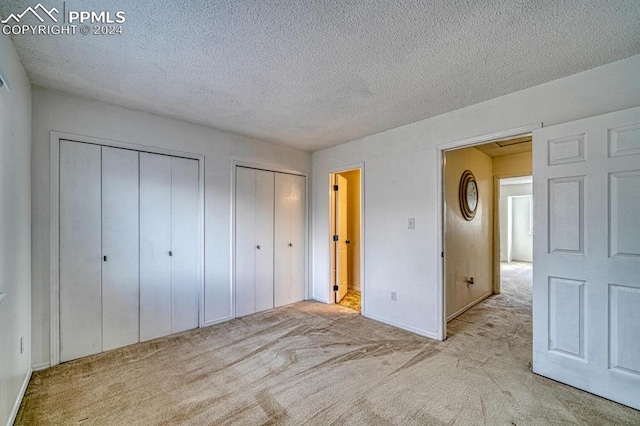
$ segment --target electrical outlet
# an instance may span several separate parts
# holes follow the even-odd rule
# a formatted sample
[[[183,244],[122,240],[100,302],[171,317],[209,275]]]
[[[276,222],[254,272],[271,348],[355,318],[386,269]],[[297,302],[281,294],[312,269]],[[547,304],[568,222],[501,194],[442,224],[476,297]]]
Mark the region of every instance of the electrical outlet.
[[[20,339],[20,353],[21,355],[24,351],[24,336],[21,336]]]
[[[397,295],[396,291],[391,291],[391,299],[392,301],[396,301],[397,299]]]
[[[409,218],[408,221],[408,229],[415,229],[415,218]]]

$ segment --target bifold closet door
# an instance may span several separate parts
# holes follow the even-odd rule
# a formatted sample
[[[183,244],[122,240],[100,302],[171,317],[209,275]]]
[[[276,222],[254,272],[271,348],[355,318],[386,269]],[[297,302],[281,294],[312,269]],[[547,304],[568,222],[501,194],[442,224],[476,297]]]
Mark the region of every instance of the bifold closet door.
[[[102,350],[105,351],[138,342],[139,338],[139,152],[130,150],[102,146],[102,253],[103,257],[102,278]]]
[[[157,154],[140,153],[140,340],[144,341],[198,327],[198,290],[199,274],[198,270],[199,176],[199,166],[198,161]]]
[[[172,334],[198,327],[198,322],[199,244],[198,234],[199,228],[199,161],[184,158],[172,157],[171,162],[172,167],[171,172],[171,252],[172,320]]]
[[[59,246],[60,358],[62,362],[102,352],[102,276],[101,213],[101,146],[95,145],[60,140]]]
[[[236,316],[242,316],[268,309],[273,308],[273,232],[274,198],[274,173],[241,167],[236,167],[236,238],[235,242],[236,252],[235,278],[236,288],[235,294]]]
[[[172,330],[171,251],[171,210],[172,160],[170,156],[146,153],[140,153],[140,340],[144,341],[171,334]]]
[[[276,307],[300,301],[305,298],[305,208],[306,204],[305,195],[305,178],[301,176],[279,173],[275,173],[275,253],[274,307]]]

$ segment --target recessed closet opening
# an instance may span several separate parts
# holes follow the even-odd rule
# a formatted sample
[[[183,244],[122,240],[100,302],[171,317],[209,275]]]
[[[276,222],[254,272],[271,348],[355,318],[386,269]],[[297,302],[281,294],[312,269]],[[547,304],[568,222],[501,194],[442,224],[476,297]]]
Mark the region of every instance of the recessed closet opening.
[[[234,171],[234,280],[235,316],[239,317],[286,305],[308,299],[307,280],[307,231],[306,176],[292,172],[270,170],[237,164]]]
[[[330,174],[329,196],[330,200],[330,251],[331,303],[336,303],[361,313],[365,312],[363,308],[364,281],[362,275],[362,172],[361,168],[356,168],[337,172]]]
[[[202,321],[202,304],[204,252],[204,201],[203,180],[204,158],[198,155],[88,137],[51,132],[51,263],[52,267],[51,294],[51,365],[199,327]]]

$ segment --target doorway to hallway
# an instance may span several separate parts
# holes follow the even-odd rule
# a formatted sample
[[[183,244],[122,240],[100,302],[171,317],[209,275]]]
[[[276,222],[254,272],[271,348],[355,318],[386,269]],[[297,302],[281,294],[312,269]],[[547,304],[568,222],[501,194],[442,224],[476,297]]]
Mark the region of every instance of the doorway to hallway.
[[[502,292],[502,262],[520,261],[532,263],[532,222],[531,218],[532,188],[531,134],[526,134],[508,139],[495,140],[487,143],[444,151],[443,195],[444,205],[443,253],[444,265],[445,321],[450,321],[489,297]]]

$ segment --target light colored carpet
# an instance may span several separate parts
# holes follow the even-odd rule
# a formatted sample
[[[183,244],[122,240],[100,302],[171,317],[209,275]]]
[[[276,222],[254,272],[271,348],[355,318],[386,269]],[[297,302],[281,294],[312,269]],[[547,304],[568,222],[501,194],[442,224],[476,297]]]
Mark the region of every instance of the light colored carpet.
[[[349,289],[346,294],[343,298],[338,304],[345,307],[349,308],[358,312],[361,312],[361,292],[356,290]]]
[[[525,265],[509,265],[503,276],[511,282],[503,284],[503,294],[488,299],[449,324],[450,338],[445,342],[432,341],[362,317],[357,312],[339,306],[305,302],[208,327],[71,362],[34,374],[17,418],[17,425],[68,424],[130,425],[168,424],[242,424],[376,425],[389,424],[427,425],[452,424],[591,424],[640,425],[640,412],[530,373],[531,352],[530,286],[524,280],[531,272]]]

